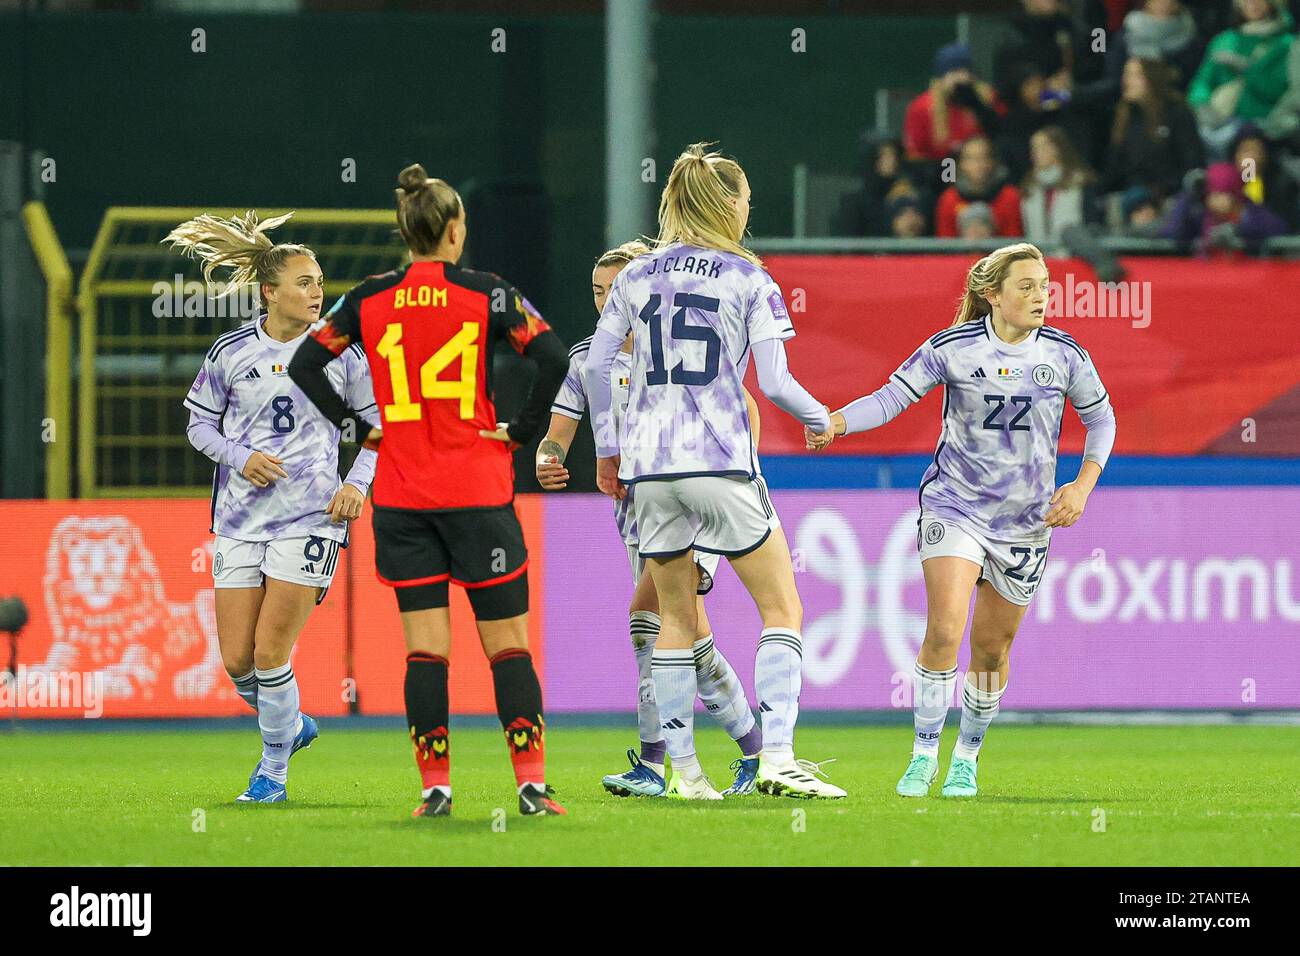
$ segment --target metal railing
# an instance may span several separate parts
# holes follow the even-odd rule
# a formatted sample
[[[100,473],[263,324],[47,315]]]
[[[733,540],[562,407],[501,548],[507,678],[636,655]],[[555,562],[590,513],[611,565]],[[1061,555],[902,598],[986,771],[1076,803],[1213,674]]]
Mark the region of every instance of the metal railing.
[[[106,211],[82,274],[77,297],[80,326],[79,344],[77,465],[79,497],[202,496],[210,489],[202,483],[211,465],[188,445],[182,400],[212,341],[246,317],[230,314],[226,300],[209,298],[197,264],[160,243],[174,225],[205,212],[228,218],[244,210],[158,207],[113,207]],[[326,295],[337,296],[365,277],[397,266],[404,252],[392,210],[301,209],[277,230],[276,241],[301,243],[313,249],[326,276]],[[161,298],[186,302],[183,311],[157,311]],[[263,219],[279,215],[286,210],[259,210]]]
[[[46,442],[46,498],[51,499],[67,499],[71,494],[72,426],[71,395],[72,349],[72,332],[75,310],[73,290],[73,273],[44,203],[32,200],[23,206],[22,215],[28,239],[44,278],[46,289],[46,416],[54,430],[53,440]]]

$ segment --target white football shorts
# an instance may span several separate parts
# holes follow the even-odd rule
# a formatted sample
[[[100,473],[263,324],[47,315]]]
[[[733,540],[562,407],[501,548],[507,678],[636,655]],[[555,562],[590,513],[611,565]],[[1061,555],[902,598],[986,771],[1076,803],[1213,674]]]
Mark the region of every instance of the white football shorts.
[[[340,542],[317,536],[294,537],[263,542],[246,542],[218,535],[213,562],[214,588],[238,588],[261,587],[265,577],[321,589],[316,603],[323,601],[336,568],[341,547]]]
[[[669,557],[691,550],[735,558],[757,549],[780,524],[761,475],[753,478],[704,475],[636,483],[634,501],[641,557]]]
[[[1050,539],[1046,537],[1009,542],[994,540],[949,520],[922,514],[918,534],[918,548],[922,562],[933,557],[950,556],[964,558],[982,567],[981,578],[989,581],[1000,596],[1016,605],[1027,606],[1043,575]]]

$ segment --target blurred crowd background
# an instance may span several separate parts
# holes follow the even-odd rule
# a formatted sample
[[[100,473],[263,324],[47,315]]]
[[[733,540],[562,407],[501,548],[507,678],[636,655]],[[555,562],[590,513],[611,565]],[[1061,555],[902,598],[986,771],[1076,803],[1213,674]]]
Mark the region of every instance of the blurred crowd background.
[[[969,43],[949,42],[934,50],[929,85],[908,102],[901,134],[872,127],[859,137],[860,187],[844,195],[832,230],[841,235],[958,238],[1021,237],[1043,244],[1058,242],[1070,227],[1091,225],[1104,234],[1174,239],[1203,252],[1250,248],[1271,237],[1295,232],[1300,214],[1300,55],[1291,3],[1281,0],[1025,0],[1007,16],[989,58],[978,66]]]

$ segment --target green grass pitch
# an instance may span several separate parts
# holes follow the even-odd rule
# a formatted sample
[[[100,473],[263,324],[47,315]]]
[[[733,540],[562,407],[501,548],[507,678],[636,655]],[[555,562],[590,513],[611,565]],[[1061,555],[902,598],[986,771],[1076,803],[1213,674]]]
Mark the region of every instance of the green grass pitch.
[[[13,865],[820,865],[1286,865],[1300,858],[1300,827],[1294,769],[1300,728],[1250,726],[1130,727],[995,726],[981,760],[980,795],[972,801],[943,800],[937,795],[954,734],[945,733],[940,776],[929,799],[905,800],[892,793],[911,746],[906,726],[806,727],[798,733],[802,756],[839,758],[827,771],[850,792],[846,800],[808,802],[757,795],[711,804],[612,798],[601,789],[600,776],[625,768],[624,752],[635,734],[621,730],[551,726],[548,775],[569,817],[519,818],[505,748],[498,731],[453,730],[454,818],[430,822],[409,818],[419,792],[408,743],[400,730],[323,726],[317,745],[293,758],[287,805],[234,806],[257,754],[258,739],[251,721],[246,730],[0,732],[0,766],[5,769],[6,798],[0,801],[0,864]],[[701,757],[714,782],[724,787],[734,747],[709,727],[700,739]]]

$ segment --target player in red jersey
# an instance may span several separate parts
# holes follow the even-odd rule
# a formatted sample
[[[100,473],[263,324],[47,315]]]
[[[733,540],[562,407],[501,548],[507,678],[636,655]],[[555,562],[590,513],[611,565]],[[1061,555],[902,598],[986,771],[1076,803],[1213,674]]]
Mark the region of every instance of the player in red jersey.
[[[513,504],[513,449],[532,440],[544,424],[569,362],[565,346],[529,302],[500,276],[458,267],[466,239],[465,207],[454,189],[415,164],[400,172],[396,220],[413,259],[409,265],[364,281],[336,302],[322,326],[301,344],[288,367],[291,379],[345,435],[361,436],[380,450],[372,492],[378,578],[395,589],[407,647],[405,690],[407,720],[422,781],[422,801],[414,816],[450,815],[448,664],[451,640],[448,582],[465,587],[493,675],[496,703],[516,774],[520,812],[527,815],[566,813],[548,794],[544,778],[544,721],[540,686],[527,645],[527,552]],[[360,342],[368,356],[383,432],[364,423],[328,383],[324,368],[352,342]],[[492,388],[493,345],[503,339],[539,367],[523,407],[508,425],[498,426]]]

